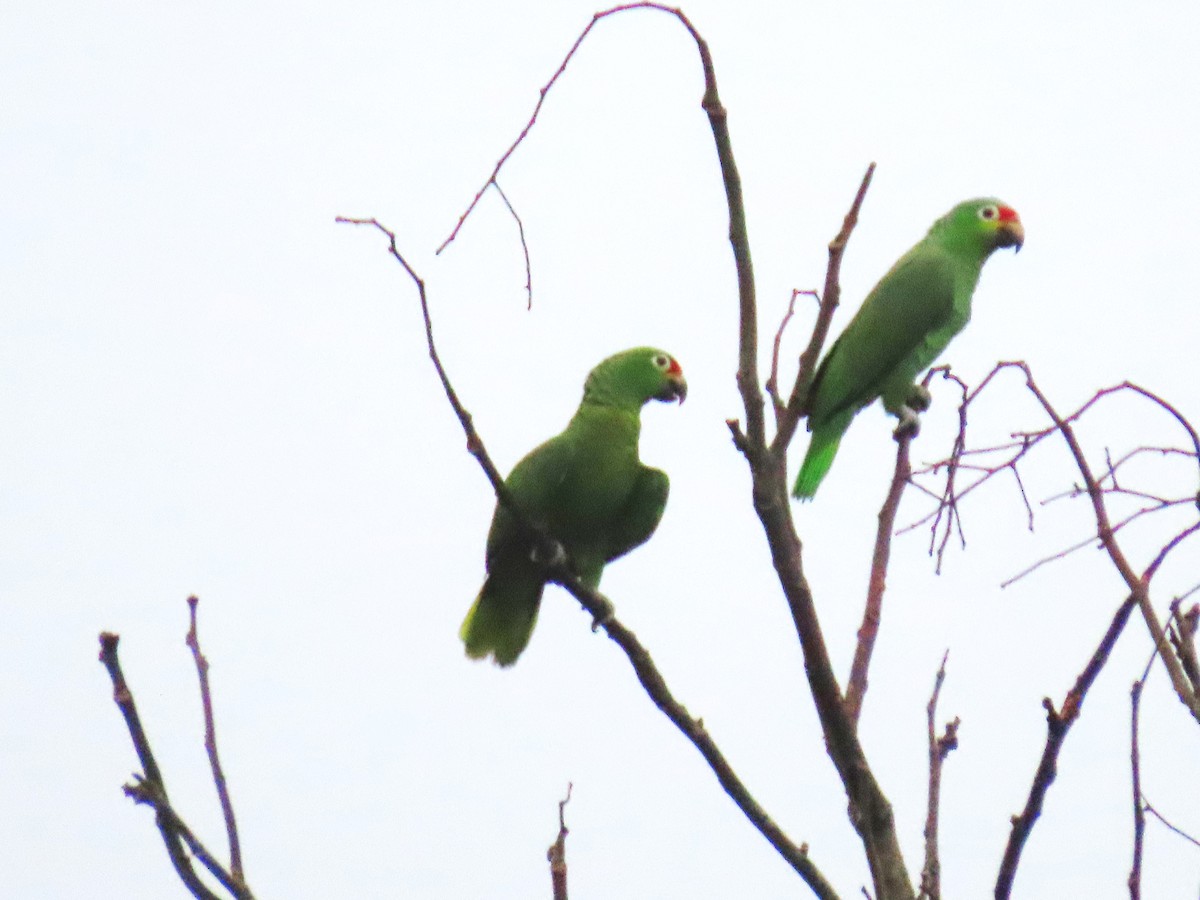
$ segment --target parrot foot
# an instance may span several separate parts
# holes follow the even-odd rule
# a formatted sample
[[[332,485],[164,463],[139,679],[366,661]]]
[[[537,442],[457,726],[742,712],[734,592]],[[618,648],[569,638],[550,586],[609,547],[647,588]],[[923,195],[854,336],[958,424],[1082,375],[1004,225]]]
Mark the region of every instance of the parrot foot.
[[[932,401],[932,396],[930,391],[923,385],[918,383],[914,383],[904,405],[918,413],[924,412],[929,409]]]
[[[599,613],[594,615],[591,629],[593,633],[602,627],[607,625],[614,618],[615,610],[611,603],[604,597],[599,598],[605,602]]]
[[[902,405],[898,414],[899,421],[894,432],[894,436],[897,441],[907,438],[915,438],[920,432],[920,420],[917,412],[906,405]]]
[[[530,551],[530,560],[538,565],[547,569],[566,569],[568,561],[566,551],[562,544],[550,538],[536,541]]]

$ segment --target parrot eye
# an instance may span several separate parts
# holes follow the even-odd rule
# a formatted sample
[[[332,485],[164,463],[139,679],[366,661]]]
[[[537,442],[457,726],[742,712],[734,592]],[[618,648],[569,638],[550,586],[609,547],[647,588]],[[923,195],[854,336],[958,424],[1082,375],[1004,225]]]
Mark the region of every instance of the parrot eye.
[[[672,360],[667,354],[657,354],[653,360],[654,365],[659,369],[663,371],[668,371],[671,367]]]
[[[994,205],[989,205],[981,208],[978,213],[980,218],[986,221],[991,221],[997,219],[999,216],[999,209]]]

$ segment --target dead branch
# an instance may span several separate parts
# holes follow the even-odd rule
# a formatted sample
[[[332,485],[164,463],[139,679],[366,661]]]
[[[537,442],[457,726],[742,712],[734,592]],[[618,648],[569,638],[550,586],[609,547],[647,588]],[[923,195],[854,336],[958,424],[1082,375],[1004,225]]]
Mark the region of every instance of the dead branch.
[[[194,595],[188,597],[190,624],[185,642],[191,650],[197,670],[201,694],[205,733],[204,743],[226,827],[230,853],[230,869],[232,876],[240,882],[244,882],[240,843],[234,811],[223,769],[220,762],[215,735],[215,724],[209,679],[209,662],[200,649],[197,627],[197,616],[198,598]]]
[[[1168,820],[1155,808],[1149,802],[1145,802],[1144,807],[1146,812],[1150,814],[1169,830],[1195,846],[1200,847],[1200,840],[1183,830],[1173,824]]]
[[[570,801],[573,785],[569,782],[565,798],[558,803],[559,829],[555,840],[547,851],[547,856],[550,866],[553,894],[553,900],[568,900],[567,881],[567,867],[565,853],[565,841],[569,831],[565,824],[564,807]]]
[[[1141,886],[1141,875],[1144,846],[1145,816],[1144,796],[1141,788],[1139,737],[1140,700],[1145,684],[1158,651],[1156,648],[1147,662],[1140,678],[1131,686],[1131,775],[1133,799],[1134,829],[1133,857],[1130,874],[1127,880],[1131,900],[1140,900]]]
[[[121,668],[118,656],[119,635],[104,631],[99,637],[101,649],[100,656],[113,684],[115,701],[124,718],[144,775],[133,774],[134,781],[123,786],[124,793],[136,802],[148,804],[155,811],[156,821],[172,864],[179,878],[197,900],[221,900],[200,879],[188,854],[199,860],[233,897],[239,900],[255,900],[248,887],[223,867],[195,836],[169,802],[163,778]]]
[[[1132,594],[1120,605],[1099,645],[1065,697],[1060,710],[1056,710],[1050,697],[1044,698],[1043,705],[1047,714],[1047,737],[1042,756],[1036,771],[1025,807],[1021,814],[1013,817],[1009,836],[998,875],[994,895],[997,900],[1006,900],[1010,895],[1023,848],[1041,813],[1045,796],[1057,774],[1057,759],[1070,728],[1079,716],[1088,690],[1107,661],[1138,600]]]
[[[943,734],[939,737],[936,731],[936,711],[941,688],[945,679],[945,668],[948,655],[948,649],[944,655],[935,679],[935,684],[927,708],[927,724],[929,767],[927,814],[924,832],[925,840],[925,859],[921,874],[921,884],[918,900],[941,900],[940,863],[938,845],[938,822],[940,806],[941,773],[944,761],[958,744],[957,733],[961,720],[957,717],[946,724]]]
[[[1055,434],[1061,435],[1082,479],[1082,486],[1077,486],[1066,495],[1089,498],[1096,527],[1095,534],[1042,559],[1007,581],[1006,585],[1095,541],[1103,548],[1137,604],[1178,697],[1193,716],[1200,723],[1200,695],[1187,677],[1154,611],[1149,592],[1150,581],[1169,553],[1190,536],[1200,531],[1200,520],[1170,538],[1144,572],[1137,573],[1116,538],[1121,528],[1149,514],[1194,502],[1193,495],[1172,499],[1144,494],[1152,503],[1114,523],[1106,503],[1109,495],[1136,493],[1118,483],[1116,473],[1124,463],[1145,451],[1139,447],[1114,462],[1106,451],[1107,469],[1098,477],[1086,457],[1072,425],[1106,397],[1122,392],[1132,392],[1164,409],[1186,432],[1200,467],[1200,437],[1185,417],[1172,405],[1154,393],[1128,381],[1096,392],[1074,412],[1061,416],[1038,385],[1028,365],[1020,361],[998,363],[976,389],[966,392],[960,408],[960,430],[950,457],[915,474],[934,472],[945,466],[948,474],[937,508],[918,522],[933,520],[932,533],[935,538],[944,511],[947,523],[958,517],[958,505],[964,496],[1003,470],[1012,470],[1018,477],[1017,464],[1036,446]],[[998,463],[978,465],[979,477],[961,491],[953,484],[953,474],[962,469],[966,446],[967,408],[1001,372],[1012,368],[1023,373],[1026,389],[1032,394],[1052,424],[1038,431],[1014,433],[1015,442],[974,452],[1002,452],[1007,455]],[[1163,452],[1191,457],[1193,452],[1176,448],[1158,448]]]
[[[845,701],[849,718],[857,725],[868,684],[868,671],[875,642],[881,622],[883,597],[886,587],[886,577],[890,555],[891,540],[901,497],[911,473],[909,454],[912,435],[908,434],[897,438],[897,452],[893,478],[887,495],[878,515],[878,525],[872,560],[867,597],[862,622],[857,633],[857,643],[847,687]]]
[[[526,278],[525,288],[527,295],[527,310],[532,309],[532,296],[530,255],[523,222],[521,218],[497,181],[492,181],[494,186],[517,225],[524,258]]]
[[[809,343],[800,355],[797,376],[786,406],[786,414],[778,418],[776,435],[771,445],[771,452],[778,456],[785,454],[797,428],[800,418],[804,415],[808,389],[816,370],[818,358],[827,338],[833,316],[840,301],[840,268],[847,245],[855,227],[876,167],[873,161],[868,167],[840,230],[828,246],[828,261],[824,288],[820,298],[819,311]]]
[[[1140,699],[1144,682],[1140,680],[1134,682],[1131,689],[1131,762],[1134,826],[1133,860],[1127,882],[1131,900],[1141,900],[1141,875],[1144,841],[1145,819],[1141,788],[1139,742],[1138,738]]]
[[[793,289],[787,308],[778,328],[773,342],[772,361],[770,373],[765,385],[766,392],[771,399],[777,426],[785,410],[785,405],[778,392],[778,381],[779,361],[782,338],[787,327],[794,315],[796,298],[800,296],[812,296],[820,308],[821,298],[815,290],[808,289],[804,290]]]

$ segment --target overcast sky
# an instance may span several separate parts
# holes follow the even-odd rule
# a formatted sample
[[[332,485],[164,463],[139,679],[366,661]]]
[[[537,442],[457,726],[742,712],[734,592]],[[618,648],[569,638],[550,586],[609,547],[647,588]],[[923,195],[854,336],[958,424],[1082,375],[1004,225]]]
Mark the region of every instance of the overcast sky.
[[[120,632],[122,659],[177,808],[215,850],[224,834],[206,765],[194,669],[184,643],[187,594],[201,596],[201,637],[211,662],[221,747],[240,820],[247,877],[259,898],[548,898],[546,853],[568,781],[570,887],[575,898],[805,897],[807,890],[720,790],[709,769],[641,691],[625,658],[563,591],[549,589],[531,646],[511,671],[465,659],[456,631],[483,577],[483,542],[494,501],[429,366],[415,293],[375,232],[333,223],[336,215],[380,217],[427,282],[443,358],[501,470],[566,424],[591,366],[629,345],[658,344],[680,358],[691,389],[684,407],[653,404],[643,416],[643,458],[671,473],[672,497],[657,536],[606,573],[602,587],[767,810],[848,898],[870,877],[806,691],[800,651],[724,420],[742,415],[736,388],[736,290],[723,197],[694,44],[669,15],[632,11],[596,26],[500,179],[524,221],[532,263],[532,312],[515,222],[489,194],[445,254],[432,253],[526,121],[544,85],[596,8],[583,2],[48,4],[9,0],[0,9],[0,422],[0,599],[0,895],[43,898],[183,897],[149,813],[120,793],[137,763],[96,653],[100,630]],[[1199,9],[1193,4],[731,3],[697,0],[684,7],[711,46],[746,193],[765,349],[793,289],[821,285],[826,249],[869,161],[880,165],[845,263],[839,329],[876,279],[948,208],[968,196],[999,195],[1023,215],[1027,246],[987,263],[970,325],[943,358],[975,383],[1000,359],[1026,359],[1062,411],[1127,378],[1161,394],[1200,422],[1196,376],[1200,117]],[[967,539],[935,577],[924,530],[897,539],[861,738],[894,810],[913,876],[920,870],[926,775],[924,708],[942,652],[951,650],[940,715],[964,720],[943,784],[942,859],[947,897],[987,896],[1045,740],[1043,695],[1060,702],[1125,593],[1103,554],[1088,548],[1001,591],[1004,579],[1089,533],[1085,501],[1036,505],[1079,480],[1058,445],[1021,469],[1037,514],[1032,534],[1011,478],[963,504]],[[1017,897],[1125,898],[1131,846],[1128,689],[1150,654],[1145,629],[1135,618],[1089,698],[1017,878]],[[876,521],[894,455],[889,421],[875,408],[857,419],[817,499],[796,512],[809,577],[840,678],[849,668]],[[1200,833],[1197,728],[1155,670],[1144,697],[1143,776],[1150,801],[1180,826]],[[1118,398],[1080,428],[1093,462],[1140,445],[1183,444],[1179,427],[1145,405]],[[1149,822],[1143,897],[1196,898],[1200,850]],[[972,419],[980,441],[1047,423],[1011,373]],[[915,458],[944,457],[956,423],[955,391],[938,382]],[[1200,539],[1192,539],[1158,573],[1157,608],[1200,581]],[[1129,480],[1172,497],[1196,490],[1195,463],[1148,461]],[[1140,569],[1195,510],[1149,519],[1126,535]],[[803,302],[784,347],[789,376],[815,310]],[[910,491],[899,519],[913,521],[928,508]]]

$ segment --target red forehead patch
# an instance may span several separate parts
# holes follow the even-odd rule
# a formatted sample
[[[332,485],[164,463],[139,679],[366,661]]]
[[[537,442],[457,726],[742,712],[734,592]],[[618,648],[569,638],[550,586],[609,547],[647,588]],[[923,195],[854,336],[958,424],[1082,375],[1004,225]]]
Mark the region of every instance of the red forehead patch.
[[[667,374],[677,375],[681,375],[682,371],[681,367],[675,358],[671,356],[667,356],[670,361],[670,365],[667,370]]]
[[[999,221],[1003,222],[1010,221],[1020,221],[1019,216],[1015,210],[1010,207],[1001,205],[998,209],[998,213]]]

